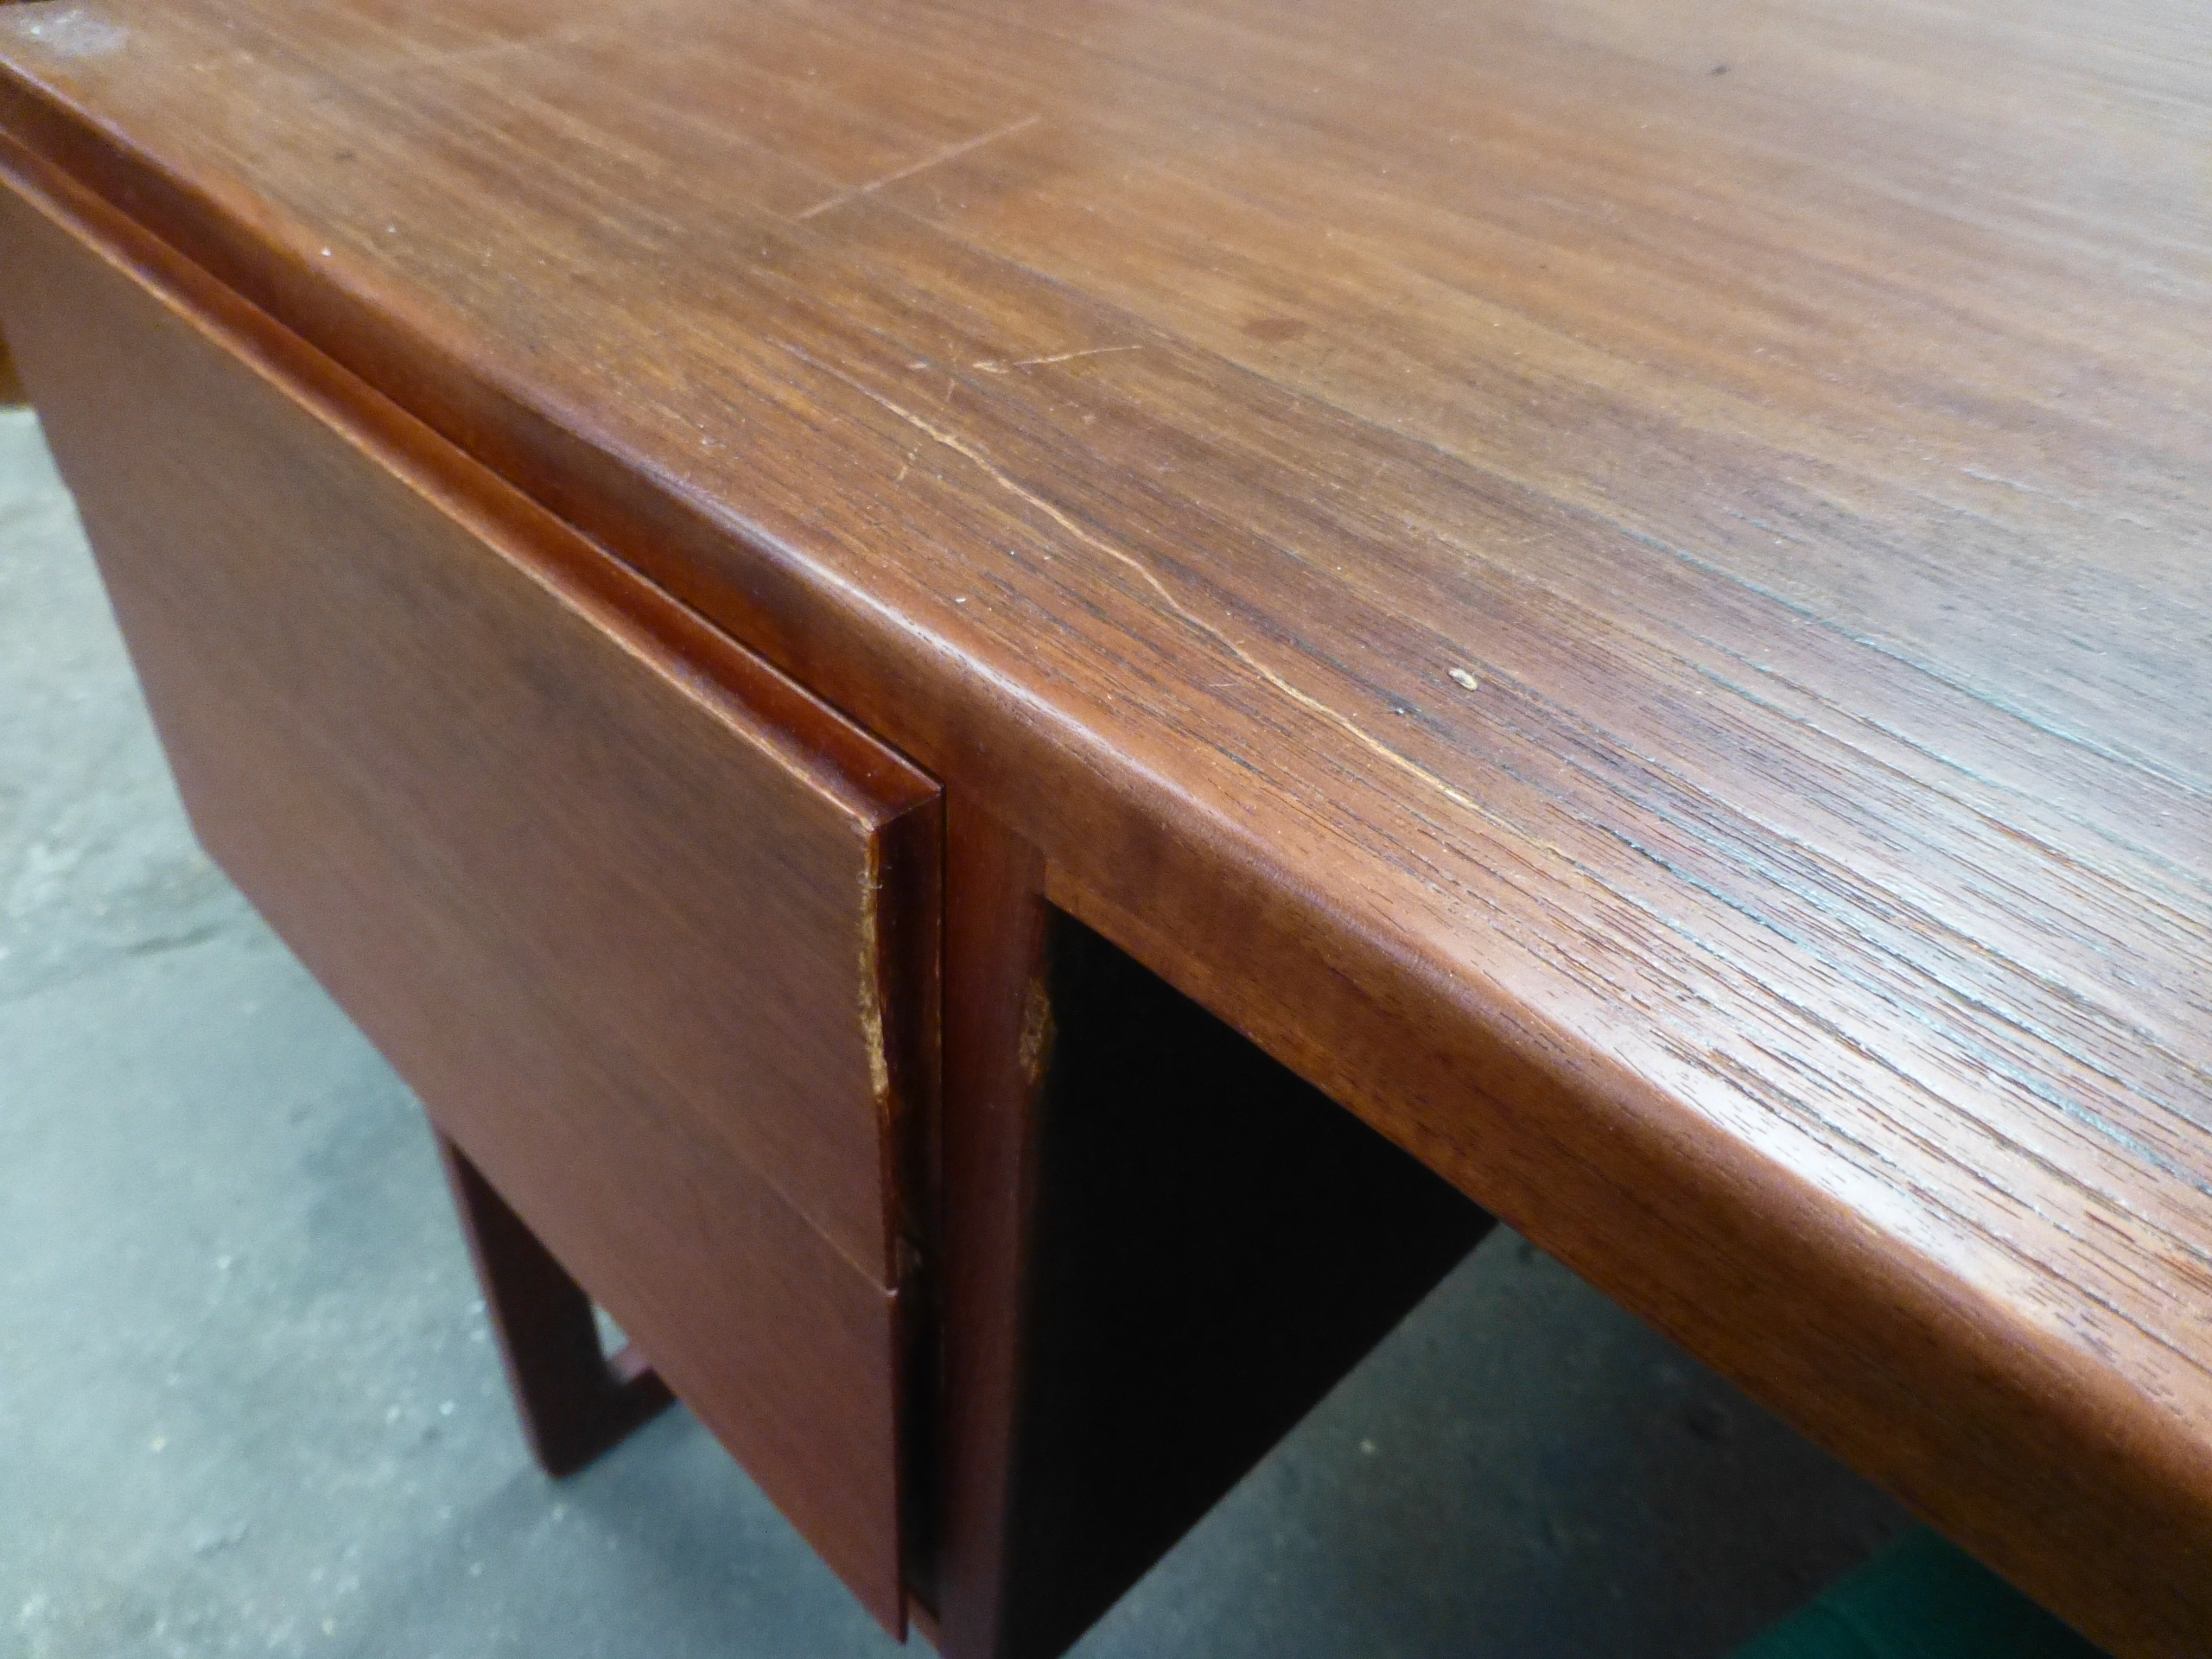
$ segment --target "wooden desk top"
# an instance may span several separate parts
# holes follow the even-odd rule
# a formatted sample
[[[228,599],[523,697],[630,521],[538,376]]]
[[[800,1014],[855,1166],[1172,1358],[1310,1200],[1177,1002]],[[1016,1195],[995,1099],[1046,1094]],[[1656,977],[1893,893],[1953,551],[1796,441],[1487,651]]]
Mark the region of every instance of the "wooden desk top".
[[[2212,1603],[2212,29],[2186,0],[1813,3],[1809,0],[58,0],[0,9],[0,125],[1039,842],[1057,894],[1605,1287],[1715,1360],[2107,1643],[2130,1652],[2202,1653]]]

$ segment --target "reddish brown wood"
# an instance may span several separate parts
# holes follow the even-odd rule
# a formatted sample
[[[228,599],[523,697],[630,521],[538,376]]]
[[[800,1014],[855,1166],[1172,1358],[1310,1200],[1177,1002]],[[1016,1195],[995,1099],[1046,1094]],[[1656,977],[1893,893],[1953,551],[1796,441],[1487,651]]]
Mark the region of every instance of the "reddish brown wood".
[[[204,842],[423,1096],[436,1122],[891,1628],[901,1629],[899,1255],[910,1256],[902,1145],[932,1094],[937,796],[931,782],[270,327],[90,206],[99,226],[12,196],[3,208],[12,308],[59,462],[74,488],[193,819]]]
[[[1033,849],[956,792],[948,799],[945,942],[945,1024],[940,1192],[943,1214],[938,1279],[943,1369],[938,1513],[933,1556],[924,1567],[941,1650],[954,1659],[994,1659],[1006,1651],[1017,1470],[1014,1438],[1026,1390],[1023,1344],[1030,1242],[1034,1233],[1034,1101],[1043,1080],[1050,1020],[1044,865]]]
[[[1056,899],[1895,1490],[1993,1563],[2122,1652],[2194,1655],[2212,1640],[2212,691],[2202,587],[2212,515],[2202,29],[2180,0],[1962,8],[1928,0],[1313,5],[1130,0],[660,0],[394,6],[379,0],[92,0],[0,15],[0,126],[993,813],[1049,859]]]
[[[673,1395],[634,1344],[610,1356],[603,1351],[591,1300],[454,1142],[440,1134],[439,1150],[499,1347],[526,1440],[541,1467],[556,1478],[577,1471],[672,1402]]]
[[[1028,844],[956,797],[949,814],[946,1027],[941,1315],[946,1368],[938,1554],[927,1566],[942,1650],[960,1659],[1051,1659],[1075,1641],[1475,1244],[1491,1222],[1451,1188],[1112,947],[1042,903],[1048,874]]]
[[[26,401],[20,378],[3,337],[0,337],[0,406],[21,404]]]

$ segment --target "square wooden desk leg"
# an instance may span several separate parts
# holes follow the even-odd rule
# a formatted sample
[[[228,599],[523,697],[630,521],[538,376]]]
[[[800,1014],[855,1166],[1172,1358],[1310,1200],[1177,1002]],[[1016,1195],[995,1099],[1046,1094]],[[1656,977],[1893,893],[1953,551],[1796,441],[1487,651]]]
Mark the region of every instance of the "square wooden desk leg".
[[[437,1142],[505,1362],[518,1414],[535,1458],[556,1478],[575,1472],[671,1403],[673,1395],[633,1346],[608,1357],[602,1351],[591,1300],[455,1144],[440,1133]]]
[[[922,1570],[944,1659],[1058,1659],[1470,1251],[1493,1224],[1458,1192],[1107,939],[1047,902],[1048,874],[1038,853],[955,795],[948,802],[940,1311],[944,1361],[936,1556]]]
[[[26,396],[16,370],[13,364],[4,336],[0,336],[0,407],[17,405],[26,402]]]

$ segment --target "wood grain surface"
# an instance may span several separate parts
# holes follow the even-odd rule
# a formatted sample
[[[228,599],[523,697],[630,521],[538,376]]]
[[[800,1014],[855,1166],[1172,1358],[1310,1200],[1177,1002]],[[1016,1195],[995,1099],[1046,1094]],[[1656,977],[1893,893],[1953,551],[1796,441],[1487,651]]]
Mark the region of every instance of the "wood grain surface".
[[[613,10],[582,0],[77,0],[0,10],[0,125],[1008,823],[1048,861],[1052,896],[1606,1288],[1726,1370],[2089,1632],[2123,1653],[2201,1655],[2212,1635],[2212,30],[2183,0],[1815,5],[1808,0],[650,0]]]
[[[943,1388],[933,1444],[940,1472],[925,1559],[917,1564],[939,1651],[951,1659],[1000,1659],[1012,1646],[1007,1614],[1020,1587],[1013,1582],[1023,1480],[1016,1428],[1027,1402],[1030,1259],[1039,1192],[1037,1104],[1046,1077],[1044,1046],[1051,1020],[1048,943],[1053,922],[1042,894],[1046,872],[1039,852],[956,791],[947,798],[944,1067],[938,1147],[939,1271],[933,1277]]]
[[[18,340],[199,836],[422,1096],[435,1123],[887,1625],[903,1631],[900,1282],[913,1251],[912,1138],[933,1105],[938,803],[935,784],[270,325],[240,306],[153,247],[137,268],[128,226],[67,222],[14,195],[0,198]]]

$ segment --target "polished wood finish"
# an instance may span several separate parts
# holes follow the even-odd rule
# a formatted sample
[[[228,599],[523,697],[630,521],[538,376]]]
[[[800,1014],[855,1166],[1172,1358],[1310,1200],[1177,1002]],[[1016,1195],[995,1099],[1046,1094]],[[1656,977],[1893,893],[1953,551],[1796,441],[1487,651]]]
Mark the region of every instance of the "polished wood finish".
[[[418,1091],[436,1122],[887,1624],[902,1630],[899,1283],[912,1256],[912,1140],[933,1093],[938,842],[936,785],[811,698],[94,205],[14,196],[0,207],[10,268],[10,318],[62,471],[73,487],[194,823],[205,843]]]
[[[1007,1650],[1005,1617],[1011,1599],[1019,1472],[1014,1433],[1027,1394],[1024,1362],[1030,1243],[1036,1230],[1035,1105],[1045,1078],[1045,1043],[1051,1012],[1046,944],[1052,918],[1043,897],[1046,870],[1037,850],[956,790],[948,797],[943,1095],[938,1192],[942,1211],[937,1296],[942,1370],[935,1521],[928,1558],[917,1565],[948,1659],[996,1659]]]
[[[4,337],[0,337],[0,406],[21,404],[26,401],[20,378],[10,355]]]
[[[94,0],[0,11],[0,127],[986,809],[1036,850],[1052,897],[2124,1654],[2194,1655],[2212,1641],[2212,648],[2204,599],[2212,522],[2207,58],[2198,9],[2171,0],[1956,9],[1934,0],[1332,3],[587,0]]]
[[[674,1397],[634,1344],[609,1355],[603,1351],[592,1300],[454,1143],[440,1134],[438,1147],[485,1298],[526,1440],[539,1465],[556,1478],[577,1471],[672,1402]]]

